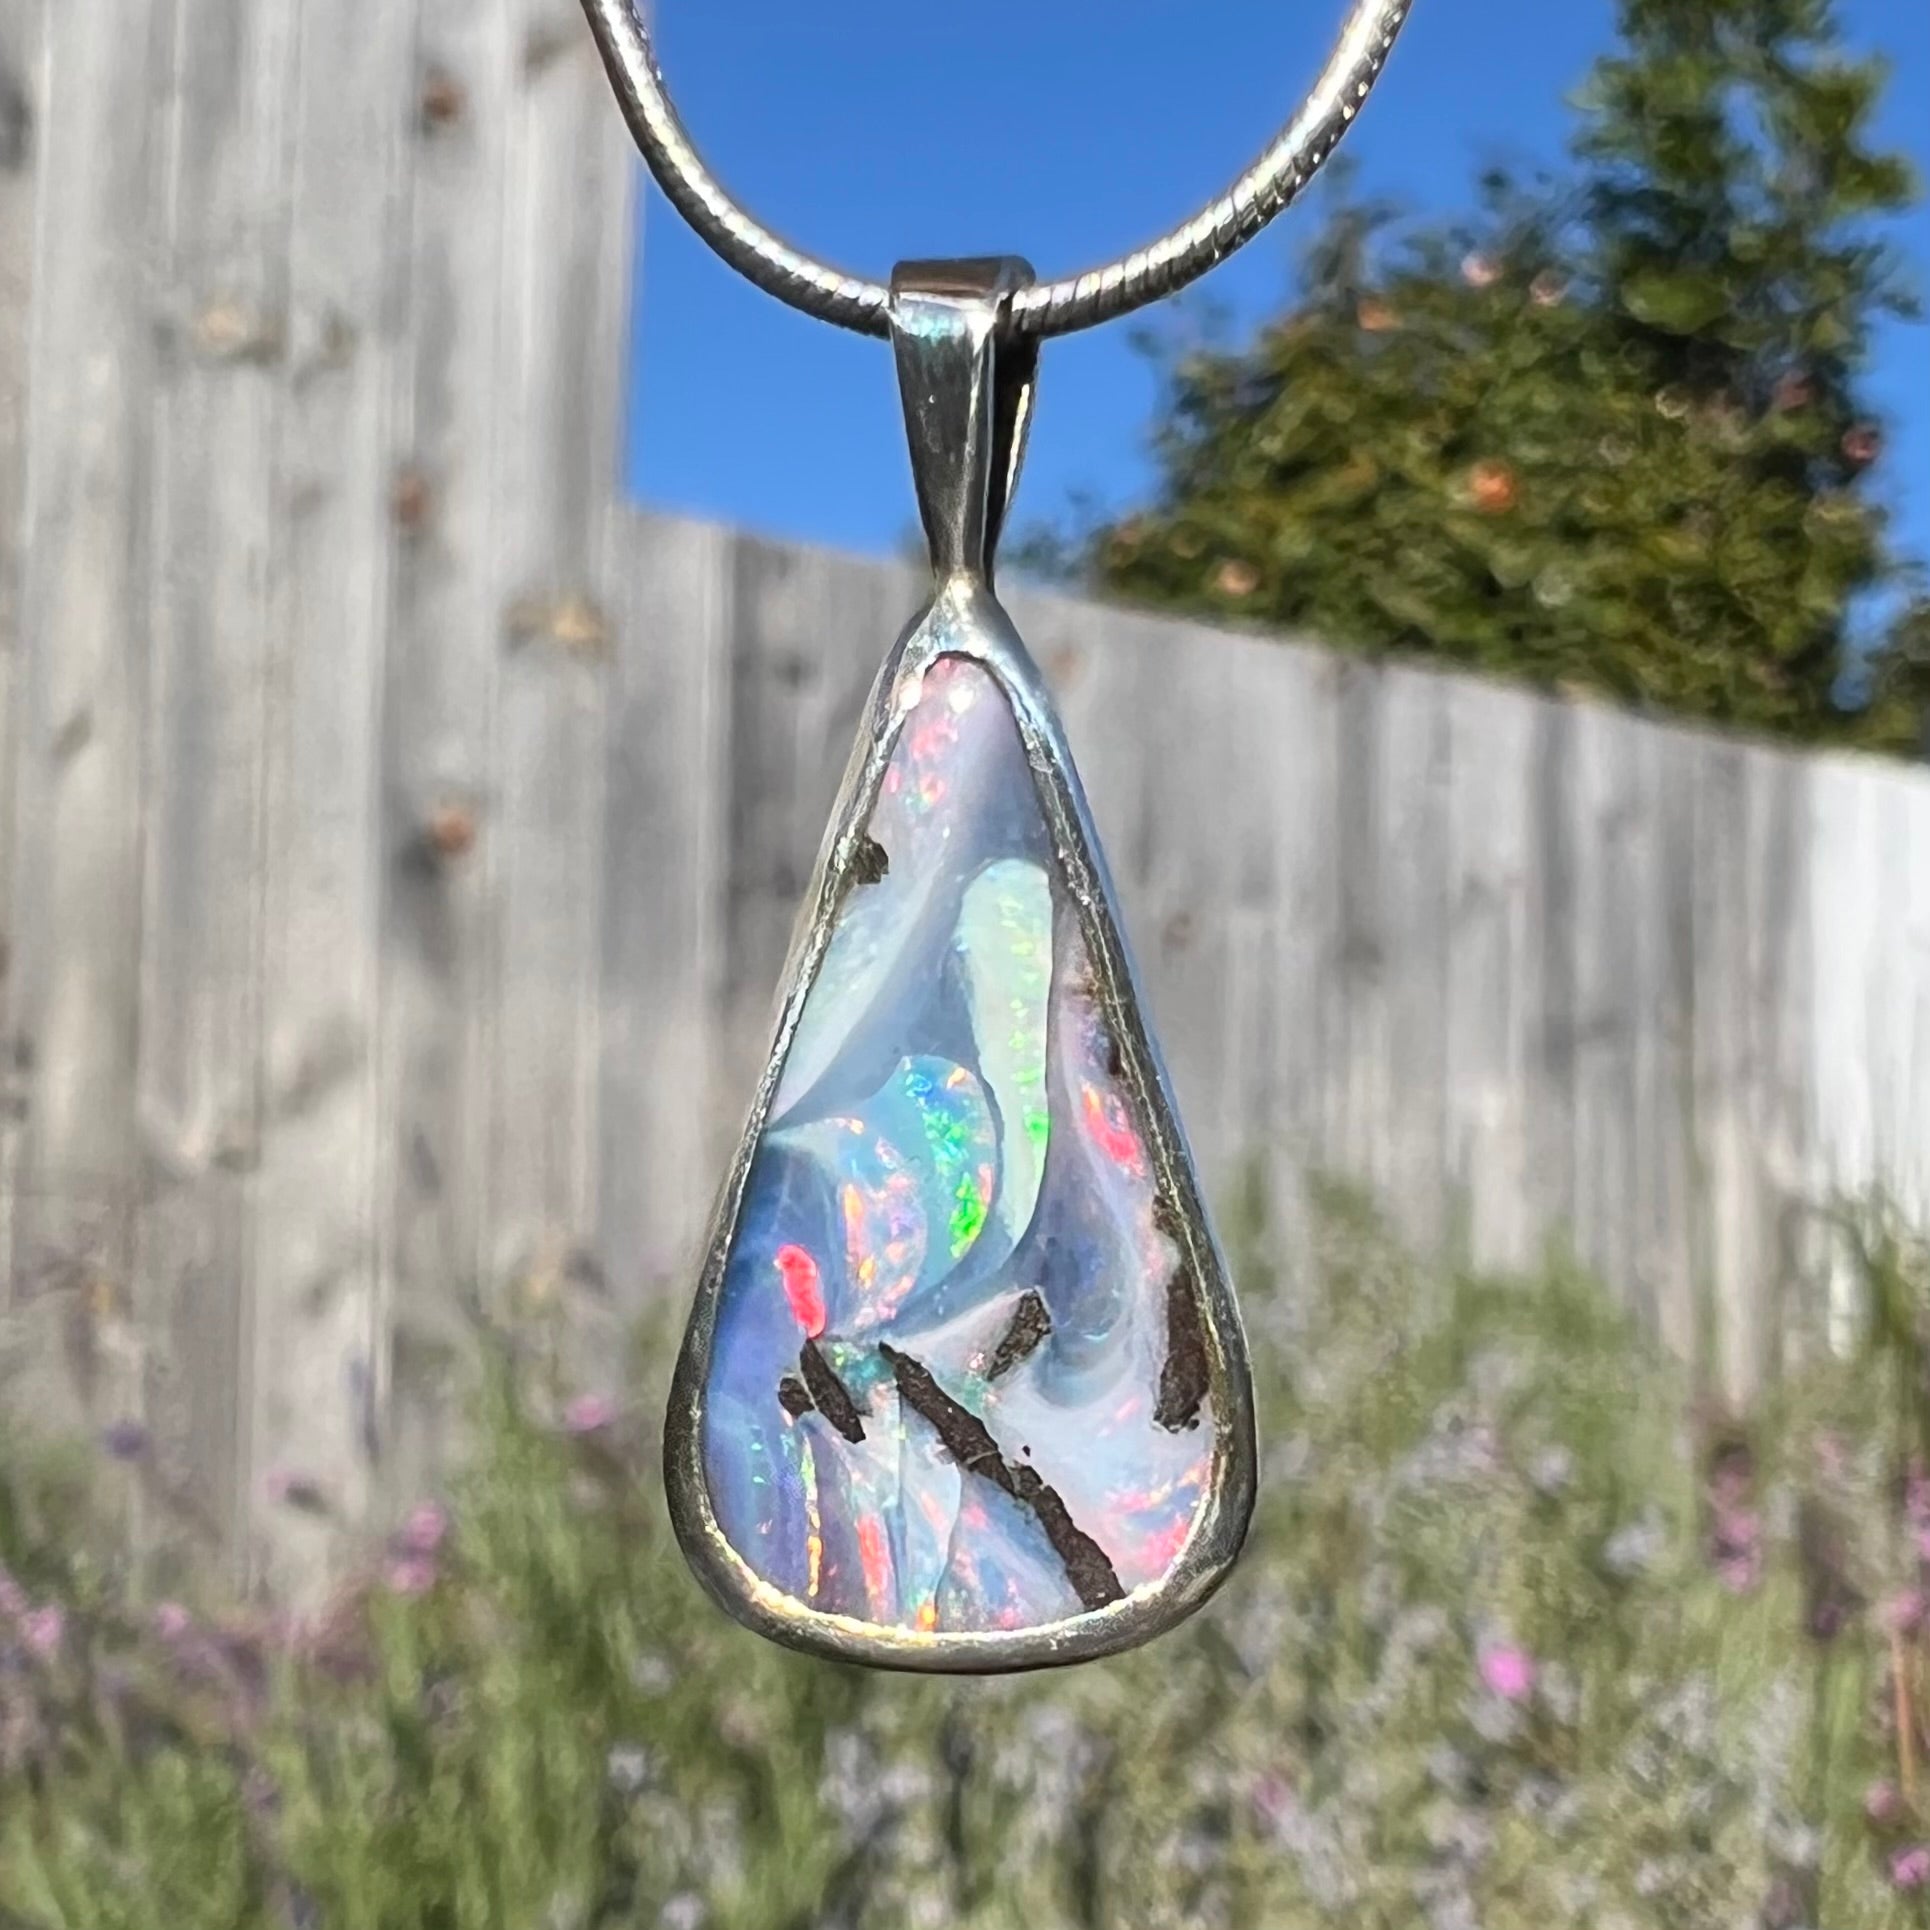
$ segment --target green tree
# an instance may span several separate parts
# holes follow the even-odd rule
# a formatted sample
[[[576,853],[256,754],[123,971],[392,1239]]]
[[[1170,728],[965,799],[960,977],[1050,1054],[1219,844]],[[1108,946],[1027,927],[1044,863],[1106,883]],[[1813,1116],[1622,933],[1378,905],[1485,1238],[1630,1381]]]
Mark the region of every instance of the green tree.
[[[1885,78],[1880,63],[1847,56],[1829,0],[1621,0],[1619,41],[1585,85],[1569,170],[1528,184],[1491,172],[1465,223],[1414,227],[1339,194],[1309,248],[1296,304],[1239,347],[1163,348],[1167,395],[1154,446],[1162,480],[1156,507],[1099,530],[1079,560],[1096,587],[1155,605],[1287,625],[1345,648],[1416,653],[1754,729],[1915,751],[1930,683],[1921,603],[1872,636],[1871,608],[1903,602],[1912,571],[1893,552],[1876,492],[1883,438],[1858,390],[1877,316],[1910,311],[1879,229],[1916,191],[1906,163],[1872,147],[1869,129]]]

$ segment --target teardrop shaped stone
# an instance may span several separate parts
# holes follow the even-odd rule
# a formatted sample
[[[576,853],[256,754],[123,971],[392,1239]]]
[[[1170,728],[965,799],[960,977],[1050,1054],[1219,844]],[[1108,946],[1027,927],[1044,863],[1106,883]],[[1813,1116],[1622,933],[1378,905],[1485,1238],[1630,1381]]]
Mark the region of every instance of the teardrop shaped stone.
[[[868,825],[869,841],[800,1014],[737,1213],[705,1378],[701,1460],[716,1526],[753,1573],[806,1608],[888,1628],[945,1632],[1045,1628],[1161,1580],[1185,1547],[1211,1479],[1217,1427],[1200,1360],[1199,1314],[1130,1096],[1010,705],[995,677],[977,661],[947,655],[930,664],[906,713]]]

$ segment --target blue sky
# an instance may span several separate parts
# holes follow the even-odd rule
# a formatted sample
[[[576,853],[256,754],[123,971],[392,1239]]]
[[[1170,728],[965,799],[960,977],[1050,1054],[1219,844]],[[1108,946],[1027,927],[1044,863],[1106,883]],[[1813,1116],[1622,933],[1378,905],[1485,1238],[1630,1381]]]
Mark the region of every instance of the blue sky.
[[[659,0],[659,50],[686,118],[719,175],[767,222],[820,255],[880,277],[899,256],[1021,252],[1046,276],[1084,267],[1142,241],[1222,187],[1270,133],[1320,66],[1344,0],[978,0],[944,7],[896,0]],[[640,299],[635,306],[628,465],[632,490],[648,502],[762,531],[873,553],[894,549],[914,523],[890,354],[884,344],[820,325],[761,295],[708,255],[651,189],[643,201]],[[1437,210],[1463,205],[1479,161],[1556,155],[1570,123],[1563,99],[1610,37],[1612,0],[1416,0],[1413,21],[1349,144],[1362,191]],[[1145,495],[1153,378],[1119,324],[1049,344],[1017,522],[1059,516],[1078,494],[1115,506]],[[1886,330],[1873,388],[1892,430],[1883,479],[1911,549],[1930,555],[1930,330],[1919,324]],[[1930,10],[1917,0],[1842,0],[1854,41],[1887,54],[1894,68],[1884,131],[1930,177]],[[1203,286],[1239,323],[1267,313],[1286,287],[1302,219],[1292,210]],[[1919,207],[1896,232],[1920,290],[1930,295],[1930,208]]]

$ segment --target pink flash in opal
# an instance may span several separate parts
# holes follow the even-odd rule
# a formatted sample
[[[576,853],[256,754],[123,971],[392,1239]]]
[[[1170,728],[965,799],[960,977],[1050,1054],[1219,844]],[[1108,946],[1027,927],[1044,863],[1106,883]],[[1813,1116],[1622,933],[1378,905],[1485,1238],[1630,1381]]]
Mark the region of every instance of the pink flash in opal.
[[[780,1274],[786,1299],[793,1316],[808,1338],[816,1339],[824,1331],[826,1316],[818,1266],[812,1255],[800,1245],[788,1243],[778,1248],[774,1260]]]

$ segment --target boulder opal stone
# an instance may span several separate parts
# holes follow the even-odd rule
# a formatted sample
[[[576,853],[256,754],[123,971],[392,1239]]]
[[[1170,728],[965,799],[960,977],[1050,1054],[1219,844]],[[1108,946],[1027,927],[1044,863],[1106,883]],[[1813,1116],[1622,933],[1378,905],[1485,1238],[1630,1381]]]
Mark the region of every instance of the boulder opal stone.
[[[913,689],[839,919],[798,1021],[747,1179],[719,1298],[704,1398],[701,1461],[718,1529],[753,1573],[804,1607],[898,1630],[1037,1629],[1103,1606],[1165,1576],[1188,1540],[1210,1477],[1215,1440],[1194,1304],[1109,1027],[1096,1000],[1078,913],[1064,892],[1038,793],[1009,704],[994,677],[973,660],[941,656]]]

